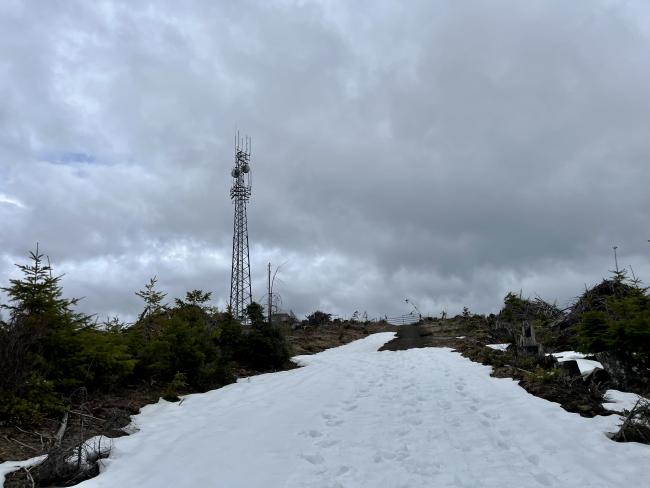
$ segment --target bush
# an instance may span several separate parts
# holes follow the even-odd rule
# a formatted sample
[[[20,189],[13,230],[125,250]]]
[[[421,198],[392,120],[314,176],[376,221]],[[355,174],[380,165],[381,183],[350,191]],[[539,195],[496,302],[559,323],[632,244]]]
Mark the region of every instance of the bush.
[[[309,326],[316,327],[329,323],[331,320],[331,314],[330,314],[317,310],[311,314],[306,317],[308,322]],[[356,320],[352,320],[353,322]]]
[[[248,365],[258,370],[279,369],[283,367],[289,360],[291,356],[289,345],[282,331],[278,327],[253,328],[245,337],[241,359]]]
[[[53,382],[47,380],[38,373],[33,373],[24,383],[21,388],[3,392],[3,400],[0,404],[0,418],[22,424],[34,424],[40,422],[45,417],[54,415],[58,416],[64,411],[66,406],[63,396],[55,390]]]
[[[233,375],[229,373],[228,358],[221,354],[219,344],[220,329],[202,308],[196,305],[181,305],[174,308],[146,316],[129,330],[129,343],[131,352],[137,360],[135,373],[138,378],[152,381],[169,382],[179,373],[186,375],[187,384],[193,388],[202,390],[207,388],[219,386],[231,380]]]
[[[578,328],[578,338],[580,342],[580,349],[585,352],[599,352],[608,351],[615,352],[618,356],[636,360],[650,360],[650,298],[647,294],[647,289],[636,286],[623,288],[627,293],[607,297],[604,310],[588,310],[582,313]]]
[[[547,369],[537,366],[532,372],[526,373],[525,378],[528,381],[532,383],[538,383],[549,384],[554,383],[565,373],[560,369]]]
[[[173,402],[179,401],[179,392],[187,388],[186,375],[182,373],[177,373],[172,380],[167,386],[164,394],[163,399],[168,401]]]

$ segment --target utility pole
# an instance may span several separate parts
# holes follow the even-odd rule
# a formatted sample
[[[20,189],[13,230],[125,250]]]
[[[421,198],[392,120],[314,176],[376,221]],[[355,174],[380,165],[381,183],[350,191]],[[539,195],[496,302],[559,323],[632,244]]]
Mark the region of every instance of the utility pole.
[[[613,246],[615,262],[615,268],[617,274],[619,271],[617,259],[617,250],[618,246]]]
[[[272,297],[271,274],[271,264],[269,261],[268,266],[268,324],[270,328],[272,324]]]

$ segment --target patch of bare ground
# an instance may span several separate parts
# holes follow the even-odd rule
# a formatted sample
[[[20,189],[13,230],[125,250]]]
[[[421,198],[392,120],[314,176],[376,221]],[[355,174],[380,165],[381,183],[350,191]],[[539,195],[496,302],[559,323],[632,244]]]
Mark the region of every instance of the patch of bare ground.
[[[383,332],[398,331],[398,327],[392,326],[384,322],[372,323],[353,323],[349,322],[339,323],[333,322],[316,327],[299,327],[288,332],[288,338],[293,350],[293,355],[303,355],[314,354],[333,347],[337,347],[362,338],[375,333]]]
[[[75,454],[75,449],[87,440],[96,436],[103,436],[107,438],[101,449],[106,453],[106,449],[110,443],[108,439],[127,435],[123,429],[131,422],[131,415],[137,414],[143,406],[158,401],[164,390],[163,386],[139,385],[111,393],[95,393],[88,396],[82,389],[73,397],[71,407],[61,419],[44,419],[40,424],[31,426],[7,425],[0,425],[0,462],[26,459],[46,454],[50,455],[50,462],[27,470],[23,469],[7,475],[3,488],[14,488],[32,486],[48,486],[55,483],[59,486],[72,486],[96,474],[97,465],[88,470],[71,470],[65,460]],[[94,446],[87,446],[89,452]]]

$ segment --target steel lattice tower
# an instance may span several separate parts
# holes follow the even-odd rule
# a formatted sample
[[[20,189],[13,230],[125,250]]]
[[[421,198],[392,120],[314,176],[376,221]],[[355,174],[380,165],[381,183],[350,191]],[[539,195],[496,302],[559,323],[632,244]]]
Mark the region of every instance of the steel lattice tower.
[[[250,162],[251,140],[247,135],[242,141],[237,132],[235,144],[235,164],[231,172],[233,179],[230,195],[235,208],[234,215],[231,277],[230,310],[234,317],[248,323],[246,309],[252,300],[249,253],[249,244],[247,224],[247,204],[251,195],[251,183]]]

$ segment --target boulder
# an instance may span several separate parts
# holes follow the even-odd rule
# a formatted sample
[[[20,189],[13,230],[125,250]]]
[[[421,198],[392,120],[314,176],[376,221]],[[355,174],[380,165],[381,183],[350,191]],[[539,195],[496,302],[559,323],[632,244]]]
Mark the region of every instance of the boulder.
[[[560,368],[566,372],[568,376],[572,377],[576,377],[581,376],[581,372],[576,360],[569,360],[558,363]]]

